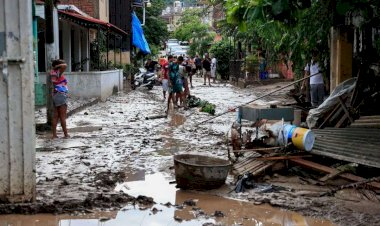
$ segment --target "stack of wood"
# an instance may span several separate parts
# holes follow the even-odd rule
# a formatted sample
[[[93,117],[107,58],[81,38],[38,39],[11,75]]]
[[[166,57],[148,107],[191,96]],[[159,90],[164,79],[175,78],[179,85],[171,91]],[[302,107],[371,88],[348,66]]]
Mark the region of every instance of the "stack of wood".
[[[380,96],[380,82],[378,77],[373,75],[369,74],[367,70],[359,69],[357,80],[355,87],[353,91],[350,96],[344,97],[339,97],[339,101],[336,105],[331,111],[326,113],[322,119],[321,117],[319,128],[320,129],[327,127],[331,127],[340,128],[346,127],[351,124],[363,114],[371,114],[378,113],[379,109],[375,109],[379,100]]]

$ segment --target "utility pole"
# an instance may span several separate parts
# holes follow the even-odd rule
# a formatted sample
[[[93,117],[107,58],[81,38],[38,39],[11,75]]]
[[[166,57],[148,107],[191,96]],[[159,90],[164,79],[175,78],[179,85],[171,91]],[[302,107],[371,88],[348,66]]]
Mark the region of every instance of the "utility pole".
[[[54,109],[52,98],[52,91],[53,89],[49,74],[51,68],[51,64],[53,60],[57,58],[55,49],[54,38],[54,21],[53,16],[54,6],[55,0],[45,0],[45,19],[46,23],[45,34],[45,40],[46,62],[46,70],[47,74],[46,78],[47,98],[46,106],[47,110],[47,124],[50,125],[52,124]]]

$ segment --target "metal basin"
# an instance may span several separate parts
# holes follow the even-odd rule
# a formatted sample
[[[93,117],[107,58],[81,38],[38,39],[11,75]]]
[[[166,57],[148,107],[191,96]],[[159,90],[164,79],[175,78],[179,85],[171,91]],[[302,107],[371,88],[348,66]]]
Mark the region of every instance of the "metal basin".
[[[177,185],[177,187],[184,189],[202,189],[200,190],[218,188],[224,184],[228,174],[231,167],[231,163],[229,161],[217,158],[199,155],[185,154],[175,155],[174,158],[175,173]]]

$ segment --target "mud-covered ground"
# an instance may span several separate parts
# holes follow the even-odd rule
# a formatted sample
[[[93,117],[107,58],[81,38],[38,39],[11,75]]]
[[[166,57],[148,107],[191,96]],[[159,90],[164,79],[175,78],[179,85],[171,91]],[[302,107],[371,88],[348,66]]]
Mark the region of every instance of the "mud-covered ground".
[[[194,153],[227,158],[226,134],[236,117],[236,113],[229,113],[199,126],[196,124],[212,117],[194,108],[189,110],[179,109],[173,110],[167,118],[147,119],[147,117],[164,115],[165,107],[160,86],[150,91],[143,88],[133,91],[123,92],[111,97],[105,102],[98,103],[75,114],[68,119],[71,138],[50,140],[50,133],[38,132],[36,145],[37,197],[36,203],[14,206],[0,205],[0,213],[43,213],[90,212],[94,208],[119,210],[125,203],[136,203],[151,204],[155,201],[144,196],[135,198],[121,191],[115,191],[116,185],[139,176],[141,172],[145,175],[153,174],[159,172],[169,175],[168,182],[174,180],[173,155],[179,153]],[[250,191],[238,194],[230,192],[233,188],[233,176],[229,177],[226,185],[219,189],[201,193],[212,194],[244,200],[260,205],[266,203],[286,209],[293,210],[304,215],[327,219],[339,225],[378,225],[380,221],[379,195],[369,192],[372,198],[354,190],[345,190],[332,197],[317,197],[320,192],[326,191],[329,187],[316,185],[311,181],[301,180],[299,176],[272,174],[264,177],[264,182],[283,187],[284,190],[265,193]],[[239,89],[227,84],[216,84],[212,87],[204,86],[200,80],[196,79],[195,88],[191,90],[192,94],[216,105],[216,115],[248,101],[262,94],[286,84],[278,83],[272,85]],[[254,102],[259,105],[276,104],[289,101],[284,94],[290,89],[286,89],[273,96]]]

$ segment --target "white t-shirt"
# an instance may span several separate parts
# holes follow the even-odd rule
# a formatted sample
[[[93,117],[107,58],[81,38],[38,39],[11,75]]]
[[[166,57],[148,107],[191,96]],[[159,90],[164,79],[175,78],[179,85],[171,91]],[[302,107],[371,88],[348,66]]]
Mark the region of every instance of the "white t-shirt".
[[[183,78],[187,78],[187,75],[185,66],[181,65],[179,65],[179,72],[180,76],[185,77]]]
[[[217,62],[216,58],[212,58],[211,63],[211,68],[214,68],[215,70]]]
[[[319,63],[317,62],[313,63],[312,61],[310,66],[310,64],[307,64],[304,70],[310,72],[310,75],[314,75],[313,77],[310,78],[310,83],[311,85],[318,84],[324,84],[322,73],[320,72]],[[317,74],[315,75],[313,74]]]

